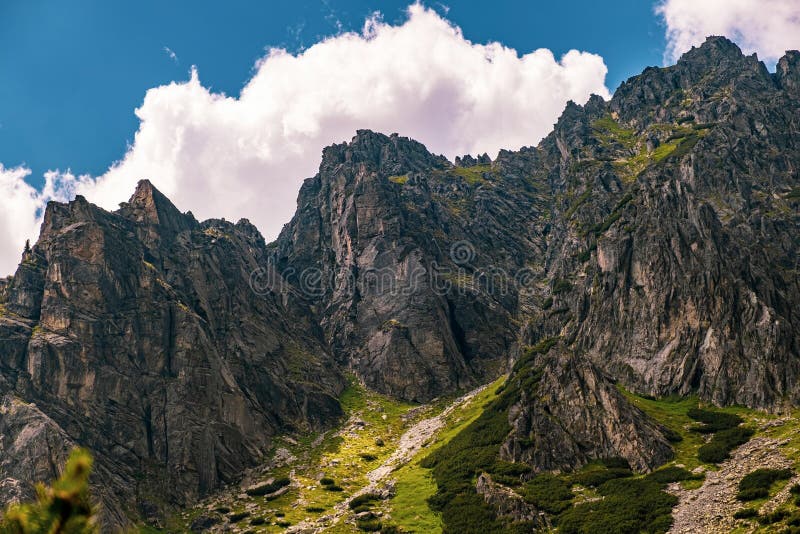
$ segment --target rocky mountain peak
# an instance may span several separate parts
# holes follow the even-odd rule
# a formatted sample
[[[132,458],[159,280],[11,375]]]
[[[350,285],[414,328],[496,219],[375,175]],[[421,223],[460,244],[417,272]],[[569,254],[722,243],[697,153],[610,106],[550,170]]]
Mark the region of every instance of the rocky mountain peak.
[[[321,427],[335,421],[341,412],[337,399],[345,383],[299,306],[287,306],[257,292],[250,278],[263,256],[263,238],[247,220],[235,225],[219,220],[198,224],[192,216],[181,212],[149,182],[141,181],[132,197],[116,212],[108,212],[79,197],[71,203],[49,203],[40,239],[18,268],[14,277],[0,284],[0,409],[0,449],[4,449],[4,463],[0,463],[0,478],[29,482],[55,476],[31,469],[26,451],[37,450],[37,462],[45,466],[63,464],[64,453],[77,442],[92,447],[96,461],[95,492],[103,510],[101,519],[106,526],[123,526],[128,520],[122,510],[156,516],[164,506],[184,505],[238,478],[245,469],[261,462],[275,435],[288,429]],[[2,398],[6,393],[18,397],[13,403],[34,403],[43,413],[4,411]],[[136,481],[147,477],[166,481],[143,492]],[[47,433],[30,430],[47,427]],[[0,503],[7,499],[0,490]]]
[[[126,203],[122,204],[118,213],[124,217],[146,225],[154,225],[177,232],[193,228],[197,223],[191,215],[181,213],[174,204],[153,185],[150,181],[145,179],[140,181],[131,199]]]
[[[94,208],[82,195],[77,195],[73,201],[66,203],[62,203],[54,201],[48,202],[43,219],[41,230],[41,237],[45,238],[72,224],[88,221],[94,218]]]
[[[683,55],[674,68],[678,76],[679,84],[682,89],[698,84],[710,89],[723,86],[737,80],[744,81],[744,86],[751,90],[763,90],[774,86],[773,79],[763,62],[759,60],[756,54],[745,56],[736,44],[724,37],[711,36],[699,47],[694,47]]]
[[[790,92],[800,92],[800,51],[792,50],[787,52],[778,62],[776,70],[776,79],[781,88]]]
[[[389,136],[369,130],[363,129],[358,131],[349,143],[335,144],[324,149],[322,164],[320,170],[324,176],[326,170],[334,171],[339,164],[360,165],[366,165],[382,174],[391,175],[398,175],[421,170],[434,166],[438,167],[450,165],[444,157],[431,154],[424,145],[412,139],[394,134]]]
[[[487,153],[483,153],[476,158],[471,155],[467,154],[462,157],[457,156],[454,162],[456,167],[461,167],[466,168],[473,167],[477,165],[488,165],[492,163],[491,159]]]
[[[690,64],[707,67],[713,67],[727,61],[740,61],[745,57],[741,50],[734,42],[723,36],[710,36],[698,47],[693,47],[687,52],[682,55],[678,62],[678,65],[685,65]]]
[[[52,446],[88,445],[96,455],[101,505],[119,515],[105,520],[124,526],[129,502],[132,515],[157,516],[160,508],[183,506],[238,480],[246,468],[262,464],[276,437],[290,431],[329,428],[340,415],[345,368],[370,388],[399,399],[422,402],[484,384],[506,372],[510,375],[495,403],[498,455],[536,470],[566,470],[602,458],[622,456],[636,469],[651,470],[671,456],[667,432],[632,405],[627,392],[655,396],[696,395],[705,402],[776,410],[800,404],[800,263],[798,103],[800,52],[787,52],[774,75],[728,40],[714,36],[670,67],[650,68],[622,85],[610,102],[594,96],[584,106],[569,102],[553,132],[538,147],[458,159],[454,165],[409,138],[359,130],[351,141],[325,148],[319,172],[303,184],[295,217],[269,247],[250,222],[203,221],[182,213],[148,181],[141,181],[130,201],[111,214],[82,199],[47,206],[41,239],[24,258],[14,278],[0,281],[0,377],[0,431],[0,480],[27,482],[62,459]]]

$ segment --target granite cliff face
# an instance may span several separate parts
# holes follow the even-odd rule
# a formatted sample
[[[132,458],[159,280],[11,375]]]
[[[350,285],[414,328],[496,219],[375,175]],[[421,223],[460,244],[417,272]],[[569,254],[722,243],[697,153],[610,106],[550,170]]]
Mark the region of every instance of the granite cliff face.
[[[747,57],[726,38],[710,38],[702,47],[691,50],[673,68],[651,68],[622,85],[609,103],[595,96],[584,107],[570,103],[552,132],[537,148],[501,152],[494,162],[466,157],[454,166],[410,140],[362,131],[348,144],[327,148],[319,174],[303,185],[297,215],[279,238],[273,260],[282,269],[319,273],[322,283],[310,300],[338,359],[354,368],[373,387],[408,398],[423,399],[473,383],[519,354],[519,346],[553,334],[567,336],[570,348],[638,392],[657,395],[697,393],[718,404],[740,403],[769,409],[794,398],[800,347],[798,265],[798,53],[787,53],[773,76],[755,57]]]
[[[280,235],[273,257],[277,270],[307,298],[325,333],[325,337],[340,362],[354,369],[372,388],[406,399],[422,401],[487,381],[517,352],[517,328],[513,318],[519,314],[520,303],[517,285],[503,273],[494,272],[495,267],[504,267],[511,276],[523,269],[537,253],[537,246],[526,239],[527,231],[516,234],[508,228],[524,227],[544,208],[535,188],[511,167],[490,171],[487,163],[456,167],[407,138],[360,131],[351,143],[326,148],[319,174],[305,183],[300,193],[298,214]]]
[[[800,52],[788,52],[773,74],[726,39],[712,38],[669,68],[651,68],[622,85],[609,103],[595,96],[582,107],[570,102],[551,134],[536,147],[449,162],[410,139],[360,130],[351,142],[326,148],[318,174],[300,190],[297,214],[269,246],[249,222],[200,221],[180,212],[146,181],[118,211],[109,214],[80,198],[69,204],[49,204],[39,242],[25,254],[15,277],[0,281],[0,444],[0,486],[6,495],[24,495],[30,481],[50,477],[73,443],[89,446],[97,456],[97,486],[111,524],[143,516],[156,523],[165,505],[184,505],[232,480],[264,458],[278,432],[332,426],[341,414],[337,400],[348,369],[371,388],[404,400],[424,401],[461,391],[509,372],[508,434],[502,437],[501,458],[532,465],[537,471],[572,469],[594,459],[621,456],[639,471],[652,469],[671,457],[668,433],[628,402],[617,386],[655,396],[696,393],[706,401],[770,409],[800,402],[800,175]]]
[[[573,346],[633,390],[654,395],[698,393],[704,399],[723,405],[737,403],[763,409],[798,400],[797,379],[800,350],[798,263],[800,244],[797,192],[800,161],[800,116],[796,88],[796,53],[787,54],[774,77],[753,57],[745,57],[731,41],[712,37],[700,48],[690,51],[674,67],[649,70],[623,84],[609,103],[592,101],[583,108],[568,108],[552,135],[541,146],[564,179],[563,211],[554,221],[551,279],[567,280],[572,286],[559,301],[574,314],[570,334]]]
[[[505,460],[534,466],[539,471],[570,472],[596,459],[623,458],[637,471],[644,472],[654,469],[673,457],[668,431],[648,418],[639,410],[630,404],[615,386],[612,378],[606,375],[589,360],[558,347],[551,350],[549,356],[540,358],[526,368],[516,368],[514,375],[520,382],[515,393],[516,402],[509,409],[509,419],[512,429],[502,446],[500,456]],[[539,380],[526,387],[525,376],[535,375]],[[508,383],[514,387],[514,378]]]
[[[142,182],[130,202],[110,214],[79,198],[67,205],[51,203],[47,209],[39,242],[25,257],[9,286],[0,325],[0,370],[4,383],[2,439],[15,445],[4,449],[4,477],[26,481],[52,478],[72,442],[89,446],[97,457],[97,487],[110,523],[125,524],[127,516],[150,515],[156,523],[163,503],[182,506],[237,478],[244,469],[263,460],[276,433],[331,424],[341,412],[336,398],[345,384],[324,346],[307,333],[315,330],[301,308],[252,291],[248,279],[265,255],[265,244],[256,230],[244,220],[235,225],[224,221],[196,222],[190,214],[184,215],[147,182]]]

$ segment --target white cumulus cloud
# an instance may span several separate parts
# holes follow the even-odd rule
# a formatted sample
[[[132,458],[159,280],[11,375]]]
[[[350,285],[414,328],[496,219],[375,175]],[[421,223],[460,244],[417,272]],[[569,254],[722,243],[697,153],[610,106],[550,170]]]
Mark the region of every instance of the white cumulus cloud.
[[[383,22],[378,15],[367,20],[362,31],[330,37],[295,55],[281,49],[272,49],[257,64],[253,75],[237,98],[213,92],[203,85],[195,69],[188,81],[150,89],[136,113],[141,122],[133,143],[124,158],[100,177],[61,175],[57,177],[63,191],[82,194],[102,207],[113,208],[131,195],[137,181],[147,177],[183,210],[192,210],[198,218],[224,217],[234,221],[246,216],[271,240],[295,212],[296,195],[303,179],[315,173],[323,147],[352,138],[356,129],[365,128],[412,137],[426,144],[431,151],[449,156],[487,152],[492,156],[501,148],[513,149],[535,144],[548,133],[568,100],[584,103],[593,92],[609,98],[605,85],[606,65],[599,55],[572,50],[557,60],[547,48],[522,55],[498,43],[476,44],[467,40],[459,29],[433,11],[416,4],[409,7],[407,21],[395,26]]]
[[[19,263],[26,239],[34,242],[38,234],[44,207],[49,200],[66,200],[64,193],[66,184],[62,183],[62,176],[57,173],[47,173],[44,189],[39,192],[24,180],[31,172],[25,167],[6,168],[0,163],[0,275],[12,273]],[[73,177],[67,177],[68,182]]]
[[[662,0],[655,9],[663,18],[667,28],[668,47],[665,56],[665,61],[674,61],[693,46],[700,45],[708,35],[723,35],[735,41],[748,54],[755,52],[767,63],[775,63],[787,50],[800,48],[800,0]]]

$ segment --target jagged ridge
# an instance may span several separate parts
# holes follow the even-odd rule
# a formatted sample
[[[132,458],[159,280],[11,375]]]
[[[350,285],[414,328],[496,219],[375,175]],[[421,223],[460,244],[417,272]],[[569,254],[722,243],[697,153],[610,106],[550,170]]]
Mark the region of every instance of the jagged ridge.
[[[501,152],[495,161],[463,157],[455,166],[410,139],[360,130],[352,142],[325,149],[319,174],[302,185],[297,215],[270,247],[248,222],[199,221],[181,213],[146,181],[117,213],[104,212],[80,198],[68,205],[49,204],[41,237],[11,280],[0,283],[0,387],[21,402],[34,402],[70,439],[93,446],[121,494],[106,500],[110,509],[127,500],[137,471],[151,477],[134,491],[142,513],[158,518],[158,496],[179,487],[178,503],[189,501],[230,479],[263,456],[273,434],[292,427],[325,425],[339,414],[334,398],[343,385],[339,369],[350,368],[371,387],[400,398],[423,401],[485,382],[507,369],[519,379],[511,364],[546,339],[561,339],[535,359],[546,380],[522,388],[509,404],[509,434],[501,438],[505,458],[533,463],[537,469],[564,468],[602,456],[619,455],[645,470],[669,456],[663,432],[618,394],[614,381],[637,392],[658,395],[698,393],[704,400],[773,409],[785,402],[796,404],[800,348],[798,266],[798,98],[800,54],[788,52],[773,74],[726,39],[712,38],[670,68],[649,70],[623,84],[609,103],[595,96],[584,107],[569,103],[553,132],[538,147]],[[253,273],[266,273],[269,283],[250,288]],[[627,442],[617,439],[621,428],[633,433]],[[570,445],[556,451],[554,441]]]

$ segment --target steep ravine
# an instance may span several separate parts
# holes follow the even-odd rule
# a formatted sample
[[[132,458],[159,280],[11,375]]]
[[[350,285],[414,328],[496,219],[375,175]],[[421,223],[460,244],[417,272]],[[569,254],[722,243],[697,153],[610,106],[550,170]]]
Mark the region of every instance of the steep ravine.
[[[404,485],[396,480],[409,478],[408,470],[424,471],[415,463],[432,449],[437,448],[477,416],[503,379],[455,398],[424,405],[402,404],[353,382],[342,400],[348,416],[340,428],[326,433],[286,439],[276,450],[273,460],[260,469],[250,472],[243,482],[206,501],[194,511],[177,516],[168,522],[169,530],[177,532],[187,528],[212,532],[243,532],[251,529],[258,532],[360,532],[355,522],[360,513],[351,509],[350,503],[361,495],[376,495],[370,513],[387,525],[405,526],[403,517],[393,517],[398,513],[408,513],[407,501],[403,508],[395,508],[394,498]],[[291,485],[276,498],[247,494],[247,490],[288,474]],[[404,500],[411,499],[419,510],[436,523],[435,514],[428,508],[424,491],[417,494],[403,494]],[[320,480],[330,479],[344,491],[328,491]]]

